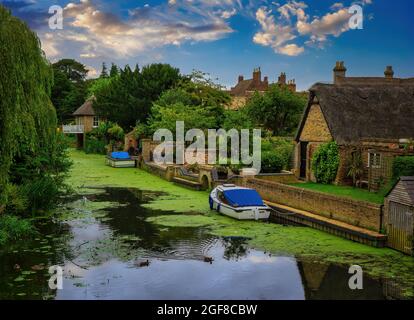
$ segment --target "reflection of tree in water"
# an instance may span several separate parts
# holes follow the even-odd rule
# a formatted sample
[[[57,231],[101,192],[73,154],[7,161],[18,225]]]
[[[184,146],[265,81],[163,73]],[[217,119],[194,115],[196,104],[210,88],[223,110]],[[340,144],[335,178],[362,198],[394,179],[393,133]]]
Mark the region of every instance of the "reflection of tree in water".
[[[227,260],[233,260],[231,259],[237,260],[247,255],[248,254],[247,239],[242,237],[227,237],[223,238],[223,244],[225,248],[224,254],[224,258]]]

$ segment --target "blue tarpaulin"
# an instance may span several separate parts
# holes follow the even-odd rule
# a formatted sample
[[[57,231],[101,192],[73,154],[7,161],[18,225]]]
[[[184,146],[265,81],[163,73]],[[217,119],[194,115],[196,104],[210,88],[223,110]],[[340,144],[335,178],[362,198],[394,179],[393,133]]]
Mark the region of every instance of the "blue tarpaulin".
[[[227,200],[231,206],[236,207],[259,206],[264,206],[263,200],[257,192],[256,190],[250,189],[234,189],[232,190],[226,190],[224,191],[224,195]]]
[[[128,152],[112,152],[111,154],[111,158],[114,159],[125,160],[130,159],[130,154],[129,156]]]

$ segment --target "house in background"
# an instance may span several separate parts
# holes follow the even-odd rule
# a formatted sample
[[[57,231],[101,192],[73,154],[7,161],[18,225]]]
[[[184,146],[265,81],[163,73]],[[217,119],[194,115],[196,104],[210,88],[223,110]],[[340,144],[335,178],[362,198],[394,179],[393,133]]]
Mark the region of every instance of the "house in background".
[[[334,84],[328,84],[317,83],[310,89],[308,104],[306,108],[295,139],[296,143],[295,156],[295,173],[297,177],[307,181],[315,181],[311,163],[312,156],[320,144],[336,141],[340,150],[340,163],[336,180],[336,184],[349,184],[348,169],[347,162],[354,152],[361,151],[364,168],[362,180],[370,189],[375,190],[388,182],[392,174],[392,162],[394,157],[413,153],[410,143],[414,137],[414,78],[405,79],[395,78],[391,67],[387,67],[385,71],[385,77],[346,77],[346,69],[343,62],[337,62],[334,71]]]
[[[77,138],[77,148],[83,148],[85,140],[85,134],[92,131],[93,129],[98,127],[100,123],[100,118],[96,114],[93,108],[93,102],[95,98],[93,97],[89,99],[73,113],[75,120],[75,125],[63,125],[63,132],[66,134],[76,134]]]
[[[229,108],[235,110],[242,108],[246,103],[249,98],[256,92],[263,93],[269,89],[269,79],[266,75],[262,81],[262,76],[260,67],[254,69],[252,79],[244,79],[243,75],[238,76],[238,82],[235,87],[232,87],[230,91],[227,92],[232,96],[232,101]],[[288,80],[287,82],[286,74],[282,72],[278,78],[277,85],[281,87],[288,87],[292,92],[296,92],[296,85],[295,80]]]

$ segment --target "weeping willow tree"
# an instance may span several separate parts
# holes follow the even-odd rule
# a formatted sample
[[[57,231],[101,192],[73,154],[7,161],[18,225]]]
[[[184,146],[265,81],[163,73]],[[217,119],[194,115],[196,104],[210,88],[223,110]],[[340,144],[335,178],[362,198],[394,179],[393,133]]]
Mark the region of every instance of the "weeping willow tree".
[[[11,15],[9,11],[0,5],[0,135],[0,201],[7,202],[5,194],[6,187],[10,181],[16,185],[24,183],[23,179],[32,180],[36,178],[28,174],[24,177],[19,177],[19,168],[30,167],[33,172],[37,172],[39,176],[47,174],[48,169],[39,163],[51,165],[57,148],[56,120],[56,112],[50,100],[50,95],[53,78],[53,71],[41,49],[40,42],[35,33],[30,30],[26,24]],[[38,156],[42,155],[43,159],[39,160]]]

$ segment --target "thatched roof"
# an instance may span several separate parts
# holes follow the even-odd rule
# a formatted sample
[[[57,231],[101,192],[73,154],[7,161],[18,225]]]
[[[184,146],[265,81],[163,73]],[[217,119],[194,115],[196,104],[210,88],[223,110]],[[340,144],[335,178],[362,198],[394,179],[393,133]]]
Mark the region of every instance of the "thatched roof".
[[[308,105],[304,114],[296,136],[296,141],[298,141],[307,118],[311,106],[314,102],[314,100],[318,101],[330,131],[335,141],[339,144],[353,144],[357,143],[362,139],[403,139],[414,138],[414,85],[410,84],[400,85],[338,85],[317,83],[310,90]]]
[[[93,107],[93,102],[94,98],[90,98],[72,114],[75,116],[95,116],[95,113]]]

